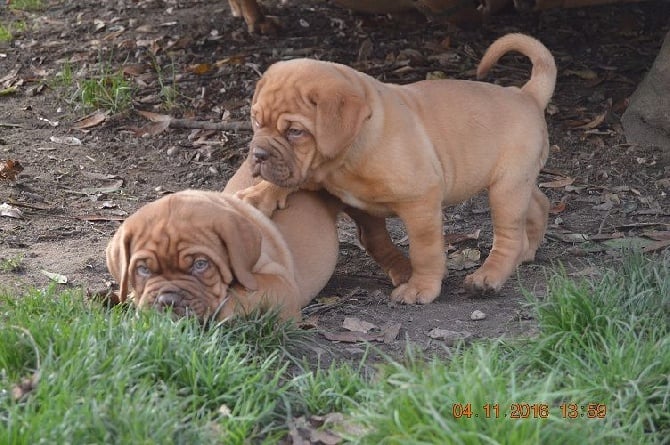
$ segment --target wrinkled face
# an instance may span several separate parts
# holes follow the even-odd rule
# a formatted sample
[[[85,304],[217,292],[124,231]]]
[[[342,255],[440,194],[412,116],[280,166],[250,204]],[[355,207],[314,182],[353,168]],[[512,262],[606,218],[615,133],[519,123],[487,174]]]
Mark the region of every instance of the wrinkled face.
[[[164,249],[154,250],[145,248],[132,253],[129,269],[130,273],[129,282],[130,286],[135,292],[134,304],[141,308],[153,307],[162,310],[170,310],[175,317],[194,316],[204,321],[214,316],[224,308],[228,288],[232,283],[225,278],[229,271],[221,271],[211,257],[193,245],[181,250],[169,251]]]
[[[297,187],[311,179],[314,172],[343,155],[355,140],[364,122],[370,115],[370,109],[365,101],[365,94],[356,81],[356,73],[352,69],[339,65],[307,59],[296,59],[285,62],[280,62],[270,67],[256,86],[251,109],[251,119],[254,132],[249,151],[254,176],[259,176],[268,181],[283,187]]]
[[[251,107],[251,117],[254,134],[250,147],[250,153],[253,163],[253,174],[280,186],[289,187],[298,186],[309,178],[311,166],[319,164],[322,160],[317,149],[317,144],[315,138],[315,118],[316,106],[310,103],[297,102],[294,97],[285,97],[278,91],[271,93],[267,90],[265,95]]]
[[[138,308],[153,308],[170,312],[175,317],[194,316],[203,322],[213,318],[220,320],[230,317],[235,311],[235,303],[229,294],[231,286],[242,286],[253,289],[256,284],[251,271],[260,254],[260,235],[254,231],[254,226],[226,204],[224,197],[218,193],[201,193],[188,191],[167,196],[140,209],[123,223],[111,241],[107,249],[108,268],[120,285],[120,298],[123,302],[128,296]]]

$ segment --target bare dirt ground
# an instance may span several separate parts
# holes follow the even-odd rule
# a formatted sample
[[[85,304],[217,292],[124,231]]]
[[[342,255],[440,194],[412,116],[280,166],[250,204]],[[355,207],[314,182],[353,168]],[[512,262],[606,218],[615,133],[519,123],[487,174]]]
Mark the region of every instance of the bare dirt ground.
[[[351,223],[342,219],[340,263],[322,298],[306,310],[310,323],[329,335],[322,342],[355,359],[364,350],[355,340],[373,339],[390,353],[402,353],[406,338],[428,352],[443,350],[445,330],[476,338],[534,335],[535,323],[523,304],[523,289],[542,298],[547,286],[547,268],[562,263],[573,276],[596,274],[617,258],[624,239],[646,246],[651,251],[668,250],[670,163],[660,150],[626,144],[619,120],[629,97],[655,57],[669,27],[670,5],[661,1],[520,15],[512,10],[494,17],[489,23],[474,30],[461,30],[438,21],[358,15],[323,1],[265,2],[266,10],[283,25],[277,36],[249,35],[242,20],[231,16],[226,1],[170,0],[118,0],[106,2],[45,1],[39,11],[0,8],[0,24],[14,23],[14,39],[0,46],[0,162],[17,161],[25,168],[14,181],[0,178],[0,201],[22,211],[22,218],[0,217],[0,284],[17,293],[30,286],[47,287],[52,281],[43,271],[68,278],[60,287],[99,289],[111,285],[104,261],[104,247],[121,220],[142,205],[164,194],[187,188],[221,189],[247,151],[250,131],[205,131],[151,126],[141,110],[192,120],[219,122],[223,119],[246,122],[255,81],[270,64],[281,59],[305,56],[345,63],[385,81],[405,83],[432,76],[471,79],[482,52],[497,37],[509,32],[524,32],[540,38],[556,57],[559,73],[556,92],[547,114],[553,151],[540,180],[553,205],[549,233],[535,263],[523,265],[498,296],[476,299],[462,291],[462,278],[482,261],[491,247],[491,223],[485,195],[444,211],[451,271],[444,281],[442,296],[427,306],[394,306],[389,304],[390,282],[358,246]],[[133,89],[132,110],[104,116],[102,121],[75,122],[89,113],[75,100],[82,81],[122,70]],[[522,85],[529,76],[529,63],[521,56],[507,56],[487,80],[507,85]],[[342,328],[346,316],[377,325],[366,334]],[[400,223],[390,222],[396,242],[407,247]],[[475,310],[485,313],[484,320],[470,320]],[[82,145],[68,145],[66,137],[77,137]],[[366,328],[354,320],[353,329]]]

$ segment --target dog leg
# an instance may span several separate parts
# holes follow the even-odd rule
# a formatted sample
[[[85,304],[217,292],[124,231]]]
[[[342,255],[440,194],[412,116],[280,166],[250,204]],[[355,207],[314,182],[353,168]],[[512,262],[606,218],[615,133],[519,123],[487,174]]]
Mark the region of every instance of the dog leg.
[[[441,288],[441,282],[446,273],[446,256],[444,251],[443,228],[441,200],[439,194],[433,197],[429,195],[417,203],[406,204],[395,210],[406,226],[409,242],[409,254],[412,270],[412,274],[409,280],[394,289],[391,295],[393,301],[409,304],[426,304],[431,302],[439,295]]]
[[[550,205],[549,200],[536,186],[533,190],[526,220],[526,230],[528,241],[528,246],[522,258],[522,262],[533,261],[537,250],[542,241],[547,228],[548,218],[548,213]]]
[[[391,279],[393,285],[397,286],[408,281],[412,273],[412,268],[408,259],[393,243],[389,235],[386,225],[385,218],[373,216],[363,211],[348,206],[344,211],[355,221],[358,231],[358,237],[361,244],[372,258],[381,266],[384,271]]]
[[[286,204],[288,196],[298,190],[297,188],[286,188],[275,185],[269,181],[262,180],[257,184],[236,192],[234,196],[250,204],[262,212],[268,217],[271,217],[275,210],[286,208]]]
[[[262,12],[256,0],[227,0],[231,9],[232,15],[236,17],[243,16],[244,20],[247,25],[248,32],[253,33],[258,32],[262,34],[271,34],[277,32],[276,25],[267,19]]]
[[[526,220],[530,203],[532,190],[528,184],[518,183],[496,184],[490,187],[489,198],[493,223],[493,243],[492,250],[482,266],[476,271],[465,278],[464,287],[471,292],[497,292],[519,264],[524,253],[529,251],[529,242],[526,230]]]

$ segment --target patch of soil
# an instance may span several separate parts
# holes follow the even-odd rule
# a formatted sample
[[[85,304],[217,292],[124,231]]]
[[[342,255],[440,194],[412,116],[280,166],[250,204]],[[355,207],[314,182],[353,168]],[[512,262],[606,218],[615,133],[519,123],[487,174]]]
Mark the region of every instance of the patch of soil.
[[[548,235],[534,263],[523,265],[498,295],[475,299],[462,291],[462,278],[484,259],[491,246],[491,222],[485,195],[445,210],[445,233],[470,236],[451,242],[452,268],[438,300],[426,306],[389,305],[390,282],[358,246],[351,221],[341,220],[341,259],[321,301],[305,311],[322,331],[339,333],[345,316],[373,323],[386,334],[400,328],[397,336],[378,343],[387,352],[402,355],[406,338],[428,352],[443,351],[445,340],[427,335],[435,328],[471,334],[471,338],[533,335],[537,327],[523,306],[523,290],[542,298],[547,288],[546,268],[560,263],[574,275],[595,274],[618,256],[622,238],[648,245],[654,237],[662,241],[649,250],[661,250],[670,222],[667,193],[670,186],[670,169],[663,153],[653,148],[625,144],[619,119],[633,90],[651,64],[669,27],[670,5],[661,1],[568,10],[552,10],[530,15],[503,12],[478,29],[460,30],[441,21],[358,15],[324,1],[266,2],[266,10],[281,22],[281,31],[275,36],[249,35],[242,20],[231,16],[226,1],[164,0],[117,0],[113,2],[45,1],[43,10],[31,12],[0,8],[0,24],[14,23],[15,39],[0,45],[0,90],[8,89],[0,98],[0,160],[18,160],[24,167],[16,181],[0,180],[0,199],[22,210],[23,219],[0,217],[0,280],[5,288],[16,290],[51,284],[44,271],[64,275],[69,282],[58,286],[97,289],[110,285],[103,250],[121,220],[142,205],[166,193],[187,188],[221,189],[246,153],[251,132],[144,128],[148,119],[132,111],[111,115],[102,123],[83,130],[75,129],[75,121],[88,113],[74,99],[77,82],[122,69],[134,90],[132,108],[192,120],[247,121],[250,100],[257,78],[273,61],[304,56],[345,63],[387,82],[407,83],[431,76],[471,79],[483,51],[496,37],[512,31],[536,35],[555,55],[559,71],[556,92],[547,114],[553,151],[539,180],[553,204]],[[506,56],[487,80],[505,85],[522,85],[529,76],[529,62],[518,55]],[[358,343],[323,341],[343,357],[359,357],[364,349]],[[390,219],[389,226],[395,240],[406,249],[402,224]],[[59,144],[68,135],[80,139],[81,145]],[[487,315],[482,321],[470,320],[475,309]],[[465,252],[476,257],[458,266]],[[21,263],[17,271],[7,265],[10,259]],[[67,71],[71,70],[74,82],[68,84]]]

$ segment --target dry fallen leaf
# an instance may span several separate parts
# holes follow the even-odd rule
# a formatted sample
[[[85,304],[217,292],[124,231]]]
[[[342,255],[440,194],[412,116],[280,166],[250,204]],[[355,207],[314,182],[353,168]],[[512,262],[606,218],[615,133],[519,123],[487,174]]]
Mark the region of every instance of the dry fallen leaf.
[[[450,346],[454,345],[459,342],[466,341],[472,337],[472,333],[465,331],[455,331],[442,329],[438,328],[434,328],[426,334],[431,338],[445,341],[446,344]]]
[[[355,317],[345,317],[343,321],[342,327],[350,331],[357,332],[367,333],[371,330],[379,328],[373,324],[359,319]]]
[[[401,323],[388,322],[383,325],[381,329],[383,336],[383,343],[388,344],[393,343],[396,339],[398,335],[401,328]]]
[[[47,271],[41,268],[40,272],[51,280],[59,284],[67,284],[68,280],[68,278],[64,275]]]
[[[588,130],[593,129],[597,127],[605,121],[605,118],[609,110],[605,110],[590,121],[586,123],[574,126],[570,125],[571,128],[577,130]]]
[[[336,341],[348,343],[366,342],[373,341],[378,341],[383,338],[383,334],[377,333],[373,334],[349,331],[351,332],[335,332],[321,331],[322,335],[328,340],[332,341]]]
[[[450,245],[461,243],[468,240],[478,240],[480,235],[481,229],[476,229],[473,233],[467,234],[450,233],[444,235],[445,244]]]
[[[81,130],[91,128],[100,124],[105,121],[107,117],[107,113],[101,111],[97,111],[93,113],[80,119],[74,123],[73,128]]]
[[[566,202],[564,201],[559,201],[558,203],[549,209],[549,213],[552,214],[557,214],[562,212],[565,211],[566,207]]]
[[[598,78],[598,77],[597,73],[592,70],[588,69],[576,70],[570,70],[568,69],[563,72],[564,75],[573,75],[585,80],[594,80]]]
[[[11,160],[0,161],[0,180],[6,180],[15,181],[17,176],[24,168],[18,160]]]
[[[8,217],[12,218],[19,219],[23,218],[23,215],[20,209],[17,208],[8,204],[9,203],[4,203],[0,204],[0,216]]]
[[[65,136],[61,137],[57,136],[51,136],[49,141],[59,144],[68,145],[73,146],[82,145],[82,144],[81,140],[75,137],[69,136]]]
[[[575,180],[574,178],[570,177],[564,177],[562,178],[557,180],[545,182],[540,183],[538,186],[544,188],[559,188],[567,186],[572,184]]]
[[[192,64],[186,67],[186,71],[199,75],[202,75],[207,74],[212,72],[214,68],[214,65],[207,63],[200,63],[196,64]]]
[[[461,270],[473,268],[478,266],[481,254],[480,250],[474,249],[466,248],[448,255],[447,262],[447,267],[451,270]]]

